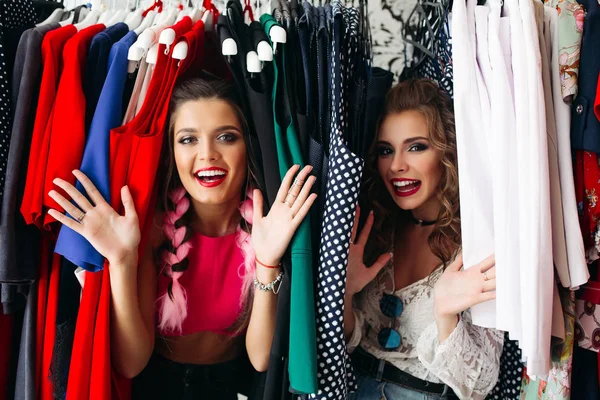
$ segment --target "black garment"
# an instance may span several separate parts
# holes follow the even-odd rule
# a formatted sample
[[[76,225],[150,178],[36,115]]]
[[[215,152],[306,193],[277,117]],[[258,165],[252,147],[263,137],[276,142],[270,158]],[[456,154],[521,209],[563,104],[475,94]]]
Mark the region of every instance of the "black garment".
[[[30,286],[27,296],[27,304],[25,310],[21,327],[20,342],[18,349],[18,355],[14,393],[14,400],[36,400],[37,393],[36,372],[35,364],[36,364],[35,346],[36,340],[36,329],[37,293],[38,287],[34,284]]]
[[[344,139],[348,135],[349,108],[347,102],[349,79],[355,69],[355,65],[357,46],[353,46],[357,39],[358,31],[358,11],[354,8],[345,8],[338,0],[333,3],[334,24],[333,29],[332,72],[332,116],[329,167],[324,218],[321,236],[320,261],[317,289],[317,333],[319,393],[308,397],[316,399],[346,399],[350,389],[356,390],[355,378],[345,344],[343,321],[344,287],[350,239],[364,162],[349,150]]]
[[[61,399],[65,398],[67,390],[68,377],[76,324],[79,307],[78,299],[81,292],[81,287],[74,273],[77,267],[67,259],[61,257],[60,280],[59,285],[60,289],[56,319],[56,331],[51,364],[50,369],[50,373],[54,388],[54,398]]]
[[[217,28],[217,33],[221,43],[226,39],[231,38],[236,42],[238,50],[237,55],[228,57],[227,64],[229,68],[239,95],[244,115],[251,115],[251,106],[249,102],[248,94],[245,89],[246,85],[245,81],[247,69],[246,66],[246,55],[252,45],[252,41],[248,30],[248,26],[244,23],[243,15],[243,11],[239,2],[235,1],[228,1],[226,15],[220,15],[218,19]],[[249,125],[249,146],[253,162],[256,167],[254,173],[259,188],[264,190],[266,186],[265,183],[265,169],[263,166],[263,158],[258,136],[255,128],[253,120],[248,118],[247,121]]]
[[[358,144],[359,155],[365,157],[375,138],[375,134],[377,122],[383,110],[385,102],[385,97],[393,82],[393,75],[391,72],[378,67],[374,67],[368,80],[366,96],[366,107],[364,123],[364,132]]]
[[[492,400],[519,400],[522,381],[523,365],[522,360],[522,354],[517,342],[509,339],[508,333],[505,333],[504,342],[500,363],[500,370],[498,380],[494,388],[485,399]]]
[[[36,400],[35,348],[36,332],[37,284],[29,284],[35,280],[39,258],[39,248],[40,232],[34,225],[28,226],[18,209],[22,199],[29,154],[31,138],[37,106],[37,94],[41,78],[41,44],[46,33],[59,27],[57,22],[24,31],[19,43],[15,59],[12,84],[12,104],[15,111],[15,118],[12,130],[5,185],[5,198],[2,204],[0,227],[0,282],[22,282],[28,286],[28,291],[17,296],[18,301],[26,298],[26,308],[21,328],[14,392],[14,400]],[[24,285],[6,284],[2,283],[0,291],[4,292],[11,287]]]
[[[12,81],[12,104],[14,111],[14,123],[12,127],[10,147],[6,170],[5,193],[5,200],[2,204],[0,216],[0,282],[25,283],[33,282],[36,276],[37,260],[39,256],[38,246],[40,234],[38,229],[26,224],[19,210],[24,189],[24,181],[29,155],[31,137],[37,106],[37,93],[39,89],[41,77],[41,66],[39,62],[41,55],[41,44],[46,33],[59,27],[58,22],[38,27],[25,31],[20,41],[15,59],[15,68]]]
[[[598,54],[598,44],[600,40],[600,6],[596,0],[577,0],[586,9],[583,31],[583,35],[579,65],[578,86],[578,93],[571,108],[572,112],[571,129],[571,145],[573,149],[600,153],[600,122],[596,117],[594,111],[594,105],[600,65],[600,58]]]
[[[122,115],[125,115],[131,98],[139,70],[137,67],[134,72],[128,73],[125,82],[124,90],[122,99]]]
[[[22,33],[27,29],[33,26],[36,16],[31,0],[2,0],[0,3],[0,205],[3,201],[6,175],[12,126],[13,109],[11,103],[11,93],[10,93],[14,62],[17,49]]]
[[[46,20],[57,8],[63,9],[64,5],[62,1],[61,2],[57,1],[39,0],[32,0],[36,14],[36,23],[44,22],[42,21]]]
[[[76,7],[70,12],[73,12],[74,14],[73,23],[76,23],[81,22],[82,18],[80,18],[82,9],[87,9],[87,6],[85,5],[80,5]]]
[[[574,345],[573,364],[571,378],[571,399],[576,400],[597,400],[599,395],[598,362],[598,353],[583,349],[576,344]]]
[[[165,400],[237,400],[237,392],[246,395],[250,392],[254,371],[247,358],[242,358],[221,363],[206,365],[184,364],[169,360],[154,352],[146,368],[133,381],[132,400],[139,400],[158,399]]]
[[[86,66],[84,71],[83,88],[86,100],[86,107],[85,130],[88,133],[108,71],[108,58],[112,45],[118,41],[129,32],[128,26],[123,23],[118,23],[95,35],[91,42],[86,62]]]

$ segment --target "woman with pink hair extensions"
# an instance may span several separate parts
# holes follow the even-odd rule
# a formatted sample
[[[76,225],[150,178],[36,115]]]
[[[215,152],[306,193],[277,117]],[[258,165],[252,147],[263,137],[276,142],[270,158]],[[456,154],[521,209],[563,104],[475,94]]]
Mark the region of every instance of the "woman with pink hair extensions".
[[[140,225],[129,188],[124,187],[121,194],[126,215],[121,216],[105,201],[89,179],[79,171],[73,172],[85,189],[90,200],[67,182],[56,178],[55,183],[73,199],[76,205],[53,189],[50,194],[73,218],[51,209],[50,214],[59,221],[84,236],[110,263],[112,303],[111,316],[111,348],[113,365],[121,374],[134,380],[134,398],[147,399],[236,399],[237,392],[248,392],[252,369],[266,371],[274,332],[277,295],[282,277],[280,261],[296,230],[317,197],[309,192],[315,180],[310,174],[312,167],[292,167],[282,181],[276,200],[267,215],[263,215],[263,196],[254,183],[254,168],[248,149],[247,124],[232,86],[222,81],[195,78],[179,83],[174,90],[171,100],[169,131],[165,145],[166,166],[161,194],[165,195],[164,203],[156,213],[142,259],[138,261],[138,250],[141,238]]]

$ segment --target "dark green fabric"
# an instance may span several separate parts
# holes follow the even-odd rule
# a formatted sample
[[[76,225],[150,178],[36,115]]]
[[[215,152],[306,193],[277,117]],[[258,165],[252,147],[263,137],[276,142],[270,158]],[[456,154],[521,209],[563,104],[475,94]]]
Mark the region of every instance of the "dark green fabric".
[[[306,217],[299,227],[291,243],[292,276],[291,283],[289,366],[288,367],[291,390],[298,393],[316,393],[318,389],[317,384],[317,362],[313,278],[311,238],[310,218]],[[273,102],[274,126],[280,174],[282,178],[293,164],[304,165],[300,143],[291,117],[289,99],[285,92],[287,87],[285,68],[285,46],[279,45],[277,49],[282,54],[273,60],[274,77],[272,98]],[[269,30],[279,23],[270,15],[264,13],[260,20],[269,38]],[[285,113],[290,116],[285,122],[287,126],[280,126],[277,116],[281,114],[281,109],[277,107],[285,107]],[[277,65],[278,58],[282,59],[283,65]],[[282,82],[277,81],[282,78]],[[279,73],[281,68],[281,77]]]

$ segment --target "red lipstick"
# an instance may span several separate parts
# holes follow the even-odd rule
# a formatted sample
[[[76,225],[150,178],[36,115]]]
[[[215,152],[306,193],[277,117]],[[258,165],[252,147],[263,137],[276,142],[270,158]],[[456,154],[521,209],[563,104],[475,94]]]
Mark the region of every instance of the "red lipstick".
[[[390,179],[390,182],[395,194],[400,197],[407,197],[413,195],[418,192],[421,186],[421,181],[412,179],[400,178]]]
[[[202,186],[208,188],[212,188],[217,186],[224,182],[227,176],[228,171],[222,168],[216,167],[210,167],[197,170],[194,175],[198,183]]]

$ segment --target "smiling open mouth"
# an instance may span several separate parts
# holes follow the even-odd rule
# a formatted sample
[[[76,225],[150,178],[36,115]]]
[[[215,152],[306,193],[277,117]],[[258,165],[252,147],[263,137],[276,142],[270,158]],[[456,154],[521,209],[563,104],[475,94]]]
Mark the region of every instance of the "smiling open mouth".
[[[196,179],[202,186],[207,187],[214,187],[220,185],[226,178],[227,174],[228,174],[226,170],[219,168],[210,168],[197,171],[195,175]]]
[[[421,181],[417,180],[403,179],[393,179],[391,182],[394,189],[395,194],[400,197],[406,197],[414,194],[418,192],[421,186]]]

